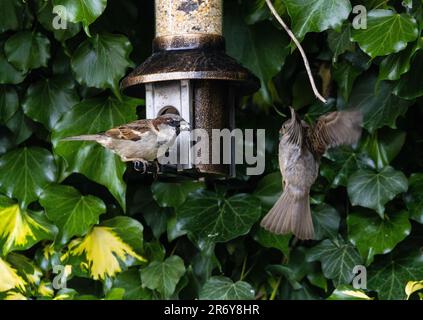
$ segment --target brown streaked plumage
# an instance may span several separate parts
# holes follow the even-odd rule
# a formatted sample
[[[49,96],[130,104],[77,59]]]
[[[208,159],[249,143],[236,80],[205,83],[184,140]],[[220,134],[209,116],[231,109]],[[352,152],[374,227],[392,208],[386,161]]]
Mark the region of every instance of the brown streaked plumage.
[[[140,162],[144,164],[149,161],[154,161],[165,153],[169,147],[173,145],[180,131],[189,130],[189,124],[177,114],[166,114],[154,119],[147,119],[139,120],[110,129],[105,132],[91,135],[84,135],[69,137],[62,140],[65,141],[95,141],[119,155],[124,162]]]
[[[304,240],[314,238],[314,230],[309,201],[309,192],[318,175],[320,158],[328,148],[334,147],[345,144],[352,144],[357,143],[361,135],[362,113],[357,110],[331,112],[320,117],[314,126],[310,126],[300,119],[291,107],[291,119],[285,122],[280,130],[281,138],[279,146],[279,163],[283,181],[283,193],[273,207],[261,222],[261,226],[271,232],[278,234],[292,233],[298,238]]]

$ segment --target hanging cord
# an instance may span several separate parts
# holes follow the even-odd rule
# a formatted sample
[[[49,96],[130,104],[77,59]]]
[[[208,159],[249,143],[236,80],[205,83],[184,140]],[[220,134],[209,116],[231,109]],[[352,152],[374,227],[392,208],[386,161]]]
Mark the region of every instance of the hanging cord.
[[[293,33],[288,27],[277,12],[270,0],[265,0],[272,14],[285,30],[293,41],[299,50],[303,59],[306,70],[314,93],[317,98],[324,103],[328,102],[327,101],[319,92],[316,86],[310,67],[307,57],[300,43]]]

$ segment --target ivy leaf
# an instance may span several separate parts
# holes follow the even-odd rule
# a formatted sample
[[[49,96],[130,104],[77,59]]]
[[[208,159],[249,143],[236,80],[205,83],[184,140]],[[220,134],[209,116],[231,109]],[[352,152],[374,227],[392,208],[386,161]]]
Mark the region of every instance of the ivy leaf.
[[[414,55],[420,48],[423,44],[418,41],[418,44],[409,44],[406,49],[398,53],[389,55],[382,60],[379,67],[379,80],[398,80],[404,74],[410,70],[411,59]]]
[[[255,240],[263,246],[267,248],[274,248],[280,250],[284,255],[288,257],[290,252],[290,249],[289,244],[291,237],[291,235],[279,235],[269,232],[263,228],[259,228],[257,232],[256,232],[254,236],[254,240]]]
[[[192,181],[187,181],[179,183],[166,183],[157,181],[152,184],[151,189],[154,198],[161,207],[172,207],[174,208],[178,207],[184,203],[189,193],[193,192],[199,189],[205,188],[204,183]]]
[[[84,28],[87,35],[90,36],[89,29],[89,25],[93,23],[104,11],[107,5],[107,0],[81,0],[77,1],[71,0],[53,0],[53,6],[61,5],[65,7],[66,11],[66,19],[74,23],[82,22]]]
[[[0,122],[6,122],[16,113],[19,108],[19,99],[16,90],[11,86],[4,86],[0,85]]]
[[[339,91],[342,97],[346,101],[348,101],[351,92],[353,87],[354,82],[361,73],[361,71],[349,63],[342,61],[334,66],[333,76],[338,86]]]
[[[8,62],[4,54],[3,50],[3,46],[1,42],[0,43],[0,84],[18,84],[22,82],[23,82],[26,76],[26,72],[16,69],[13,65]]]
[[[72,265],[73,272],[77,275],[83,275],[88,274],[93,280],[103,280],[107,277],[112,277],[121,272],[123,267],[128,267],[137,263],[146,261],[140,254],[142,249],[143,229],[142,225],[137,221],[128,217],[119,216],[112,219],[105,221],[101,224],[92,228],[90,232],[85,237],[76,239],[71,242],[67,253],[61,257],[61,262]]]
[[[22,20],[22,13],[24,10],[22,4],[22,2],[14,0],[3,0],[0,6],[0,33],[3,33],[9,30],[16,30],[20,28]]]
[[[279,171],[267,175],[262,178],[258,183],[256,188],[254,192],[254,196],[261,200],[263,204],[267,207],[272,207],[281,195],[282,191],[282,179],[281,174]]]
[[[63,116],[54,129],[52,136],[52,141],[54,148],[54,152],[66,160],[68,175],[72,172],[77,172],[83,174],[94,181],[107,187],[123,208],[125,208],[125,185],[122,178],[125,169],[125,165],[118,157],[108,150],[96,143],[90,142],[68,142],[60,140],[66,137],[83,134],[91,134],[101,132],[109,129],[118,125],[130,122],[136,120],[135,107],[139,104],[139,100],[127,99],[120,101],[114,98],[98,98],[83,101],[75,106]]]
[[[414,173],[410,176],[409,183],[409,189],[405,197],[405,202],[410,213],[410,218],[422,224],[423,224],[423,173]]]
[[[285,5],[292,20],[292,30],[299,39],[302,40],[307,32],[320,32],[329,29],[337,29],[341,27],[343,22],[347,19],[351,11],[351,6],[350,1],[346,0],[284,0]]]
[[[35,69],[41,67],[46,67],[50,56],[50,42],[47,37],[38,32],[22,31],[10,37],[6,42],[4,46],[4,51],[8,61],[17,69],[26,72],[31,69]]]
[[[177,210],[178,223],[180,223],[183,229],[188,231],[196,237],[200,239],[207,239],[216,242],[224,242],[248,233],[251,227],[259,218],[261,214],[261,205],[259,200],[251,195],[243,194],[238,194],[229,198],[225,198],[215,193],[204,191],[199,191],[192,194],[188,200],[180,207]]]
[[[56,40],[60,42],[64,42],[78,34],[81,29],[80,23],[73,23],[69,21],[67,16],[60,17],[64,22],[66,19],[66,24],[64,29],[57,29],[53,27],[53,20],[58,16],[53,13],[53,7],[52,2],[48,1],[37,1],[37,18],[44,28],[49,31],[53,33]]]
[[[77,81],[81,84],[89,87],[93,87],[103,89],[109,88],[118,91],[119,81],[125,74],[128,67],[132,66],[132,62],[129,58],[132,48],[131,44],[125,36],[109,34],[101,34],[85,40],[76,50],[72,57],[71,64]]]
[[[385,129],[387,130],[377,131],[367,137],[363,144],[362,148],[370,157],[373,161],[373,168],[381,170],[386,166],[390,164],[393,159],[397,156],[401,149],[405,141],[406,136],[405,132],[389,129]]]
[[[175,292],[176,286],[182,277],[185,273],[185,268],[183,260],[178,256],[174,255],[161,262],[155,260],[145,268],[141,270],[141,279],[144,286],[153,290],[157,290],[161,294],[163,298],[168,298]]]
[[[348,286],[344,285],[337,288],[332,292],[332,294],[326,299],[329,300],[373,300],[361,290],[354,289],[352,286]]]
[[[73,236],[82,236],[86,234],[94,224],[98,224],[99,216],[106,211],[106,207],[102,200],[93,196],[83,196],[75,189],[69,186],[53,185],[45,190],[40,197],[40,203],[45,209],[47,217],[59,227],[60,231],[57,241],[64,246]]]
[[[0,241],[1,253],[4,257],[10,252],[16,250],[25,250],[32,247],[33,245],[42,240],[53,240],[57,232],[57,228],[48,222],[40,212],[32,212],[28,210],[22,210],[17,203],[6,197],[0,195]]]
[[[33,129],[31,120],[25,116],[24,112],[19,108],[9,120],[5,124],[8,129],[13,133],[14,143],[17,145],[28,139],[32,134]]]
[[[354,43],[352,43],[350,39],[351,37],[351,24],[346,24],[342,29],[340,33],[335,30],[328,30],[328,45],[331,50],[333,54],[333,60],[332,58],[333,64],[337,62],[339,56],[347,51],[352,51],[354,48]]]
[[[127,300],[152,300],[152,293],[147,289],[142,287],[142,285],[139,271],[135,269],[130,269],[128,270],[117,275],[117,276],[113,282],[113,288],[123,288],[125,291],[123,299]]]
[[[352,40],[357,42],[363,51],[373,58],[380,56],[384,56],[392,53],[396,53],[406,48],[408,42],[411,42],[417,39],[418,35],[418,28],[416,20],[408,14],[397,14],[390,10],[375,9],[367,13],[367,29],[354,29],[352,32]]]
[[[44,188],[56,180],[56,168],[53,157],[48,150],[37,147],[33,147],[29,148],[25,147],[24,148],[16,149],[0,157],[0,190],[9,197],[19,199],[21,207],[25,208],[30,203],[38,199]]]
[[[345,284],[349,284],[352,280],[354,276],[353,270],[356,265],[362,264],[361,258],[356,249],[352,245],[339,240],[325,240],[309,250],[307,257],[307,261],[320,261],[322,265],[322,270],[325,277],[334,280],[336,285]]]
[[[276,74],[280,71],[289,52],[289,42],[284,33],[265,22],[259,23],[253,26],[248,26],[240,16],[238,7],[230,7],[226,11],[224,22],[225,37],[227,40],[227,53],[239,61],[246,67],[250,69],[261,81],[261,87],[260,92],[266,103],[271,104],[271,94],[269,90],[269,83]]]
[[[320,173],[324,177],[331,183],[331,187],[335,188],[339,186],[347,186],[348,180],[351,174],[355,172],[361,165],[361,160],[359,155],[350,147],[341,147],[332,149],[325,153],[325,158],[329,159],[330,163],[323,161],[321,165]]]
[[[226,277],[220,276],[216,276],[210,278],[205,284],[201,290],[199,296],[199,300],[254,300],[255,296],[255,292],[252,286],[248,283],[244,281],[238,281],[234,283],[231,279]]]
[[[21,291],[24,291],[27,284],[23,278],[19,275],[16,269],[11,266],[8,262],[4,260],[0,257],[0,292],[5,292],[15,288]]]
[[[325,238],[336,238],[338,231],[341,219],[338,211],[334,208],[324,203],[312,207],[312,214],[314,229],[315,233],[314,240],[321,240]]]
[[[353,89],[350,99],[349,106],[361,109],[364,117],[363,124],[365,128],[371,132],[386,125],[394,129],[396,128],[396,121],[397,117],[404,114],[411,103],[392,94],[393,84],[388,82],[382,81],[377,86],[377,78],[374,74],[361,79]]]
[[[413,59],[410,71],[403,76],[401,78],[394,90],[394,94],[398,95],[399,97],[411,100],[419,97],[423,95],[423,50],[419,50],[415,55]]]
[[[357,205],[373,209],[377,212],[382,219],[384,218],[385,204],[399,194],[407,191],[408,185],[407,179],[402,172],[394,170],[392,167],[388,166],[379,172],[363,169],[359,170],[350,177],[347,188],[349,197],[353,206]]]
[[[25,114],[34,120],[42,123],[50,130],[54,127],[60,117],[74,105],[79,102],[79,98],[75,90],[73,81],[63,77],[54,77],[56,78],[42,80],[30,86],[27,91],[25,99],[22,106]]]
[[[409,281],[417,281],[423,278],[423,253],[419,250],[406,250],[403,254],[399,251],[388,256],[382,257],[372,264],[368,271],[368,289],[377,291],[379,300],[401,300],[406,298],[405,287]]]
[[[391,252],[397,244],[410,234],[411,229],[411,225],[409,221],[407,212],[402,211],[388,215],[385,219],[381,219],[380,217],[362,212],[349,213],[347,220],[349,240],[354,244],[368,266],[373,262],[374,255],[381,254],[385,254]]]

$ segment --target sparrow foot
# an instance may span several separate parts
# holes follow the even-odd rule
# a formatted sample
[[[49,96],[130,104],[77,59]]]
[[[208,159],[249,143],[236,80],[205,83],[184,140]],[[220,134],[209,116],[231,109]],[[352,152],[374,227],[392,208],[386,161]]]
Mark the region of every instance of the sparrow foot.
[[[148,162],[140,161],[136,161],[132,162],[134,163],[134,169],[137,171],[142,172],[142,174],[145,174],[147,171]]]

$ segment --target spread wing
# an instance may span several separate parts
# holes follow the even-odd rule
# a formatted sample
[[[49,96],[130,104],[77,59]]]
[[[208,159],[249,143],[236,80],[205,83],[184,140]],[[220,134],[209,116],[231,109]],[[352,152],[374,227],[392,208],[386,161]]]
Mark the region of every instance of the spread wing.
[[[151,120],[145,119],[147,120],[138,120],[109,130],[105,132],[105,135],[111,137],[115,139],[119,139],[136,141],[140,140],[142,136],[151,131],[156,132],[156,131],[152,124]]]
[[[321,155],[329,148],[341,145],[348,145],[357,143],[361,135],[362,128],[361,127],[363,119],[361,111],[357,110],[352,110],[348,111],[340,111],[328,113],[318,118],[316,124],[310,132],[310,137],[311,147],[315,154]]]

